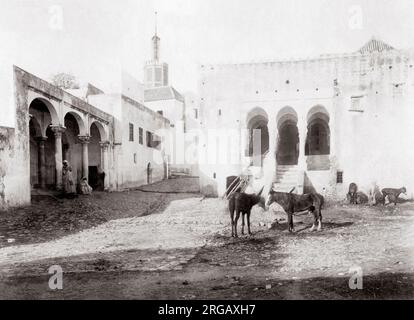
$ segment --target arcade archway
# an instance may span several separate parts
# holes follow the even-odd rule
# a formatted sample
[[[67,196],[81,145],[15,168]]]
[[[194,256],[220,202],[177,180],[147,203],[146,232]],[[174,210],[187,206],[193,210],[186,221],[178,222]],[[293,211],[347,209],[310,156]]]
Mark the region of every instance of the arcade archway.
[[[297,115],[294,109],[290,107],[284,107],[279,113],[277,117],[278,136],[277,145],[276,157],[278,165],[297,165],[299,156],[299,134],[297,124]]]
[[[305,156],[330,155],[330,136],[329,119],[329,115],[327,111],[324,107],[320,106],[315,106],[309,111],[307,119],[308,124],[307,128],[308,130],[307,134],[307,138],[305,146]]]
[[[267,113],[263,109],[259,108],[254,108],[248,115],[246,120],[249,137],[248,136],[247,156],[248,156],[254,159],[261,159],[261,165],[264,156],[268,153],[269,149],[269,139],[268,120]]]

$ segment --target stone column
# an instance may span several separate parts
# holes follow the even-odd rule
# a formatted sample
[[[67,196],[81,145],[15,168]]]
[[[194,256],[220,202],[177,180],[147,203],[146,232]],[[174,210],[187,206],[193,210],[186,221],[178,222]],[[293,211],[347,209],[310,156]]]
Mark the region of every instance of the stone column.
[[[88,145],[90,141],[90,136],[78,136],[79,139],[82,145],[82,178],[85,177],[88,181],[89,175],[89,168],[88,149]]]
[[[36,137],[35,140],[37,141],[38,145],[38,156],[39,180],[41,190],[46,188],[46,180],[45,151],[45,142],[47,141],[47,137],[40,136],[42,137]]]
[[[298,126],[299,138],[299,149],[298,168],[301,170],[306,171],[307,167],[306,160],[305,151],[305,147],[307,135],[307,125],[305,121],[303,121],[299,120],[297,126]]]
[[[110,144],[109,140],[104,142],[100,142],[101,150],[101,163],[102,169],[105,174],[104,185],[104,189],[105,191],[109,189],[109,161],[108,152]]]
[[[55,155],[56,177],[56,189],[58,190],[62,190],[62,169],[63,165],[62,152],[62,133],[64,133],[66,129],[65,127],[61,126],[51,126],[51,130],[54,132],[55,138]]]
[[[269,141],[269,153],[268,155],[270,160],[269,167],[271,171],[267,173],[267,174],[271,175],[273,183],[276,179],[277,162],[276,157],[278,133],[278,130],[276,121],[271,121],[268,123]]]
[[[299,119],[298,123],[299,141],[299,149],[298,168],[298,172],[297,193],[299,194],[303,194],[304,189],[305,177],[305,173],[307,169],[307,166],[305,152],[305,147],[307,135],[307,124],[305,120],[303,119]]]

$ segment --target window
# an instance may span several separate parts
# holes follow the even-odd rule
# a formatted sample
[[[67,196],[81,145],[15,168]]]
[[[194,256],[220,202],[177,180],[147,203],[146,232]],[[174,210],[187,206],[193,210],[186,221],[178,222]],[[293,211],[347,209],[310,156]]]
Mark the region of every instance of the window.
[[[147,147],[152,147],[153,135],[151,132],[147,131],[146,134],[146,139]]]
[[[160,68],[155,68],[155,81],[157,82],[161,82],[162,80],[162,69]]]
[[[218,115],[221,116],[222,114],[222,110],[220,108],[218,111]]]
[[[363,102],[363,96],[354,96],[356,97],[351,97],[351,107],[350,111],[361,112],[363,112],[363,105],[362,100]]]
[[[134,125],[130,123],[129,126],[129,141],[134,141]]]
[[[342,171],[338,171],[337,174],[337,184],[342,184],[343,182],[343,173]]]
[[[163,116],[163,111],[162,110],[158,110],[157,113]]]
[[[143,145],[143,137],[144,139],[143,134],[143,128],[140,127],[139,130],[139,144]]]
[[[194,111],[194,118],[197,119],[198,119],[198,109],[195,108]]]
[[[135,152],[133,156],[134,162],[135,165],[137,162],[137,155]]]
[[[153,136],[152,147],[158,150],[162,149],[161,148],[162,138],[160,136],[153,134]]]

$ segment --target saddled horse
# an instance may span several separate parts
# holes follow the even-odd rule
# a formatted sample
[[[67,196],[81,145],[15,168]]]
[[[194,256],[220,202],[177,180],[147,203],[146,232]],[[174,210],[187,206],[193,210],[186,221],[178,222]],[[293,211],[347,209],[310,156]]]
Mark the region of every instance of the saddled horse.
[[[292,194],[292,193],[277,192],[272,190],[269,194],[266,204],[266,207],[268,207],[275,202],[279,204],[284,210],[288,216],[288,224],[289,232],[294,232],[293,219],[293,214],[295,213],[307,211],[313,213],[314,218],[314,222],[311,231],[315,231],[316,225],[318,231],[322,231],[322,218],[321,209],[324,203],[324,199],[323,196],[317,193],[313,193],[301,195]]]

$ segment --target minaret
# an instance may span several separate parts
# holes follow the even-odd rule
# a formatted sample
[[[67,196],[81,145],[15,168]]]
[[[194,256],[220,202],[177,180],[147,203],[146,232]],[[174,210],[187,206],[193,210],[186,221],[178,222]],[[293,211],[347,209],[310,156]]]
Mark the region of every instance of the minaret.
[[[157,30],[157,12],[155,12],[155,33],[153,37],[152,36],[153,48],[153,61],[159,62],[160,41],[160,38],[158,37]]]
[[[155,33],[152,39],[153,55],[152,60],[147,62],[144,68],[144,77],[145,75],[144,83],[146,88],[151,88],[164,86],[168,86],[168,64],[160,62],[160,37],[158,36],[157,23],[157,12],[155,12]]]

